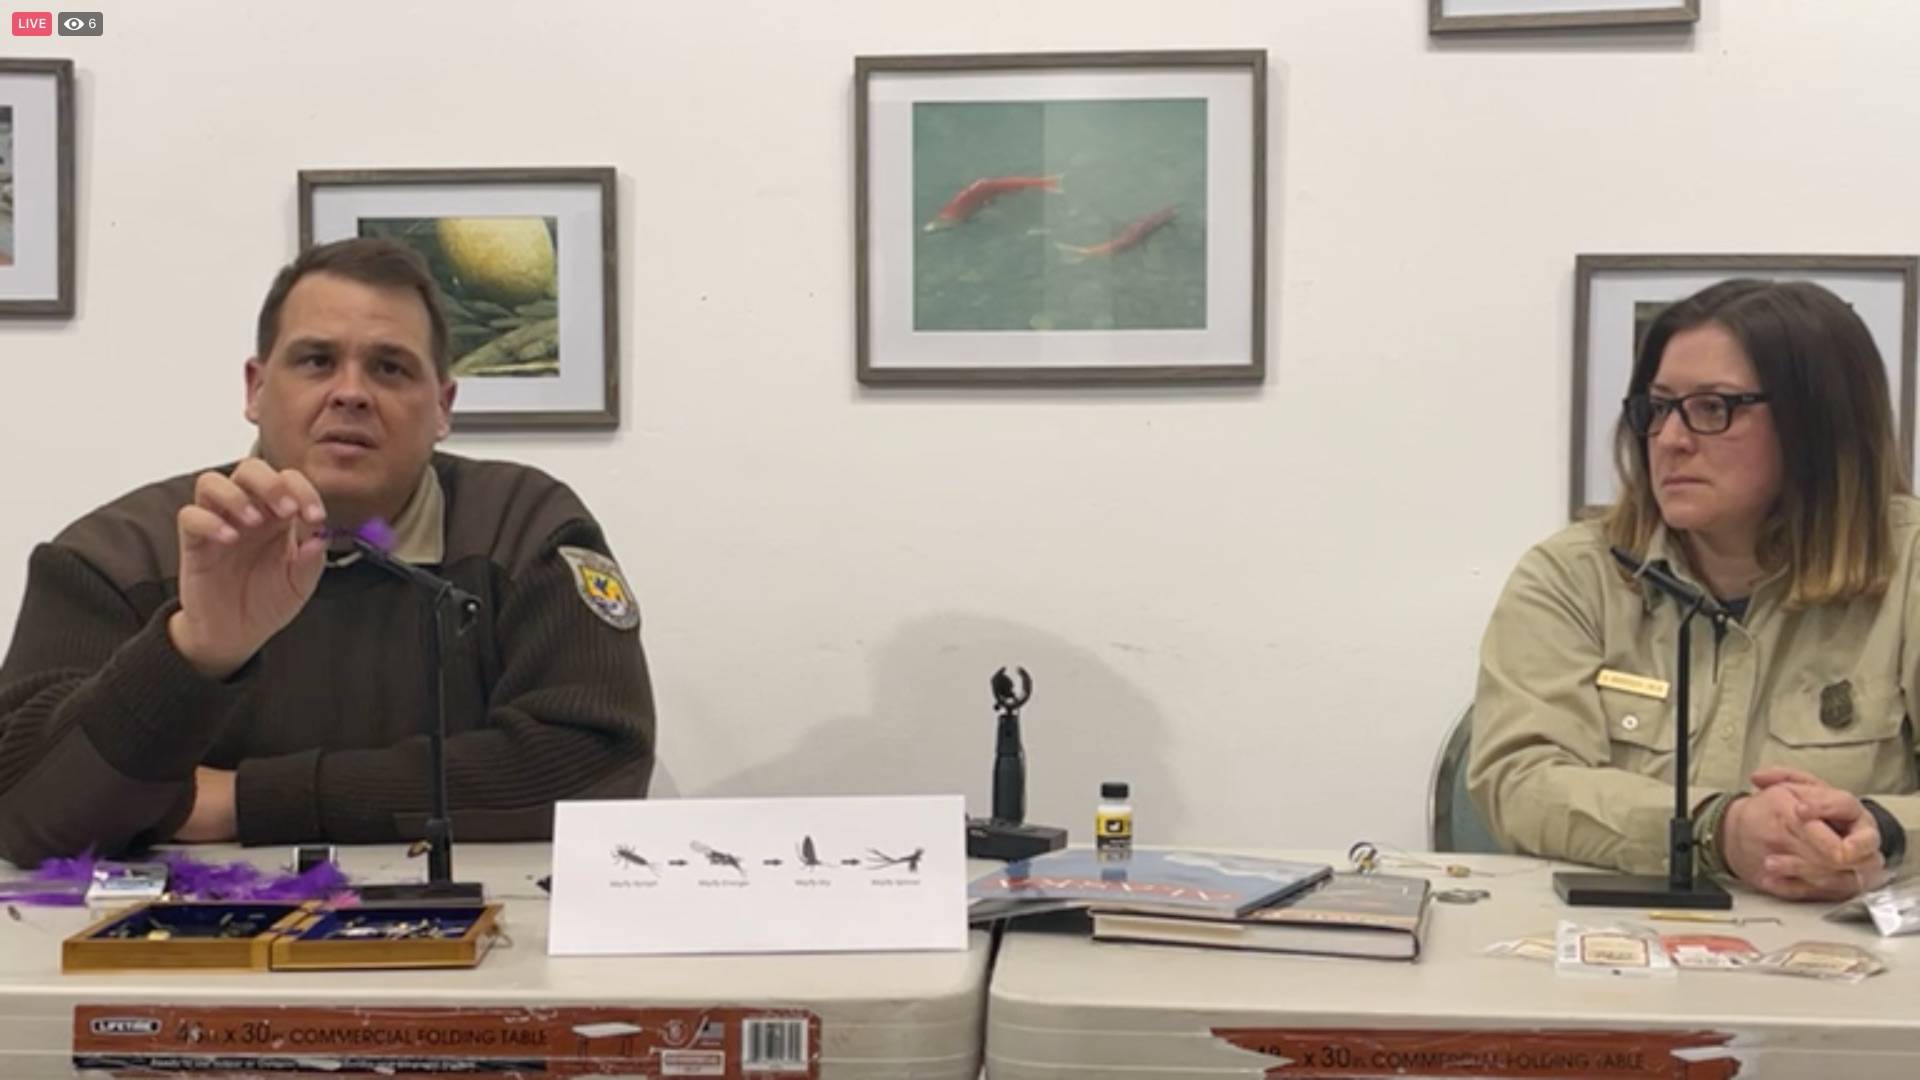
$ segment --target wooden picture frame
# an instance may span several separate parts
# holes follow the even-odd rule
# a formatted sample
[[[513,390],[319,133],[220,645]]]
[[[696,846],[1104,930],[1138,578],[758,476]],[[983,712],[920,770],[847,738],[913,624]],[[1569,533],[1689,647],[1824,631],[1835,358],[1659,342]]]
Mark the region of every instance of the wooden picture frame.
[[[1914,469],[1916,329],[1920,324],[1920,255],[1585,254],[1576,256],[1569,511],[1575,518],[1602,508],[1613,499],[1615,478],[1614,431],[1643,326],[1665,305],[1721,280],[1743,277],[1814,281],[1853,305],[1873,335],[1887,369],[1895,423],[1904,459]]]
[[[454,374],[461,384],[453,415],[455,431],[611,429],[619,424],[617,173],[610,167],[304,170],[297,175],[300,248],[353,235],[385,235],[405,242],[426,256],[448,302]]]
[[[868,386],[1259,383],[1265,374],[1266,56],[1264,50],[861,56],[855,62],[856,377]]]
[[[70,318],[75,312],[75,80],[72,60],[0,58],[0,318]]]
[[[1429,34],[1461,33],[1664,28],[1687,30],[1700,19],[1700,0],[1429,0]]]

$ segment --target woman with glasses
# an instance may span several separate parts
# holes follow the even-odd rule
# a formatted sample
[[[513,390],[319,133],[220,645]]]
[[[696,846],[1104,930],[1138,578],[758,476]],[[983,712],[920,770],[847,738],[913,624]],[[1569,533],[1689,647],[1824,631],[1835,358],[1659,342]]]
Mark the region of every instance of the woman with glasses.
[[[1525,554],[1496,606],[1483,642],[1469,770],[1471,793],[1498,837],[1517,850],[1639,873],[1664,873],[1673,803],[1675,663],[1682,607],[1611,553],[1663,568],[1705,596],[1692,633],[1690,774],[1694,852],[1698,867],[1789,899],[1840,899],[1880,883],[1906,852],[1907,828],[1920,828],[1914,748],[1907,703],[1920,688],[1920,504],[1908,492],[1883,362],[1866,327],[1845,301],[1811,283],[1734,280],[1714,285],[1670,307],[1650,326],[1636,356],[1615,437],[1620,494],[1604,515],[1569,527]]]

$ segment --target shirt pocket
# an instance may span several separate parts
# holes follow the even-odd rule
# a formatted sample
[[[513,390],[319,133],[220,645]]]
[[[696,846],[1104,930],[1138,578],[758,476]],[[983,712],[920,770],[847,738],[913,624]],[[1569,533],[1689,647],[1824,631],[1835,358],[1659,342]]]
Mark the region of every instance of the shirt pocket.
[[[1910,742],[1907,732],[1905,700],[1896,683],[1851,680],[1848,707],[1833,697],[1828,684],[1816,681],[1779,696],[1769,714],[1769,736],[1759,764],[1803,769],[1835,786],[1859,794],[1906,790],[1911,782]]]
[[[1669,768],[1675,745],[1673,708],[1669,700],[1662,700],[1604,687],[1598,691],[1610,746],[1611,764],[1615,767],[1643,775],[1658,775]]]

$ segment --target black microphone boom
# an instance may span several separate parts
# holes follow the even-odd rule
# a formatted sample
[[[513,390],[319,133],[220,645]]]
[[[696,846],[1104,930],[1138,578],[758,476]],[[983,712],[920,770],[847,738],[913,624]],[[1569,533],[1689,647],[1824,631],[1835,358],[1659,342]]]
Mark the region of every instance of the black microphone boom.
[[[1637,579],[1646,579],[1681,606],[1675,674],[1674,771],[1674,811],[1669,823],[1669,871],[1664,881],[1660,876],[1561,872],[1554,875],[1555,890],[1568,905],[1726,910],[1732,906],[1731,896],[1711,879],[1696,880],[1694,873],[1694,846],[1689,799],[1691,620],[1706,604],[1707,595],[1675,577],[1666,563],[1641,559],[1619,547],[1610,548],[1613,558]]]
[[[1616,546],[1609,549],[1612,556],[1619,564],[1636,578],[1644,578],[1676,600],[1689,612],[1695,612],[1705,606],[1705,595],[1674,575],[1666,560],[1641,560],[1625,549]]]
[[[395,557],[386,550],[358,535],[351,537],[352,546],[363,558],[387,572],[412,583],[435,597],[444,591],[457,599],[463,609],[471,602],[473,612],[478,613],[478,600],[453,584],[450,580]]]

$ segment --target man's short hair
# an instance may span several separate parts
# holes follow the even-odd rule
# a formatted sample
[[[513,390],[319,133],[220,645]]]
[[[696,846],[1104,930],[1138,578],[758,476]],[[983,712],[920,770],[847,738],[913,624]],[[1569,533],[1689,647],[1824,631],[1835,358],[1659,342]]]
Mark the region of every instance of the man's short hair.
[[[413,289],[425,305],[431,328],[431,361],[440,380],[450,379],[450,334],[440,290],[422,256],[403,244],[387,238],[348,238],[308,248],[277,274],[262,305],[257,324],[256,357],[265,364],[278,338],[281,311],[288,296],[300,279],[311,273],[329,273],[370,286]]]

